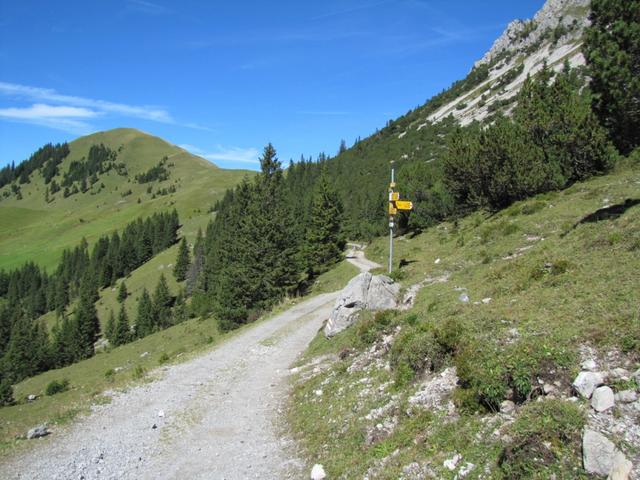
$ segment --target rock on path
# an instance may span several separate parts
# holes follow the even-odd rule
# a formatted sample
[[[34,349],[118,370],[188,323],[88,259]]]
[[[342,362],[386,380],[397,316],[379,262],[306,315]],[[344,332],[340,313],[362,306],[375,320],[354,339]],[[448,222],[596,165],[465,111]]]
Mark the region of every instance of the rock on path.
[[[112,403],[95,409],[93,413],[67,429],[42,439],[34,448],[14,458],[4,459],[0,469],[0,478],[7,479],[206,479],[270,479],[303,478],[302,465],[296,458],[291,443],[279,437],[278,408],[286,400],[288,367],[314,336],[328,316],[337,296],[337,292],[314,297],[273,318],[254,325],[204,355],[184,363],[164,368],[162,379],[114,395]]]

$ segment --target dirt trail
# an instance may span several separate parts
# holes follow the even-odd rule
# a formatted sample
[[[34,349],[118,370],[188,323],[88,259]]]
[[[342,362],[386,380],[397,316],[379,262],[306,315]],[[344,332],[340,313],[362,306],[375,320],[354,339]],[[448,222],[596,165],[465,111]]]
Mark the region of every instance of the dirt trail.
[[[290,441],[280,437],[277,421],[288,392],[288,368],[313,337],[329,315],[336,296],[336,292],[311,298],[272,318],[250,327],[206,354],[182,364],[165,367],[159,370],[161,379],[113,395],[113,403],[95,408],[94,412],[67,429],[40,440],[34,449],[0,464],[0,479],[43,479],[278,479],[307,477],[300,471],[302,464],[296,458]]]

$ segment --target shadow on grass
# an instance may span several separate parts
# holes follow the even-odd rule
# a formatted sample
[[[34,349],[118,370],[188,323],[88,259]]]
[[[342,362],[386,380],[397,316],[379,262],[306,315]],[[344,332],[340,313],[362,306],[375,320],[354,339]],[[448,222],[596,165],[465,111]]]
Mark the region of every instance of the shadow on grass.
[[[617,204],[596,210],[596,211],[587,215],[572,226],[571,230],[576,229],[579,225],[593,223],[608,220],[614,220],[623,215],[626,211],[635,206],[640,204],[640,199],[632,199],[628,198],[622,203]]]

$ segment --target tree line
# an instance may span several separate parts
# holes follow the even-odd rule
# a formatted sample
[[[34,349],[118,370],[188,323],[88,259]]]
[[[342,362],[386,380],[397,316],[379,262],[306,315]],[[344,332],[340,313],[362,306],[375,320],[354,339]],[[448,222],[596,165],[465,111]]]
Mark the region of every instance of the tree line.
[[[8,272],[0,271],[0,374],[5,381],[14,383],[26,377],[51,368],[63,366],[93,355],[95,342],[100,332],[99,322],[95,308],[99,289],[114,285],[117,279],[122,278],[158,253],[177,242],[177,231],[180,225],[177,211],[166,213],[157,213],[143,220],[139,218],[126,226],[123,232],[101,237],[90,252],[85,239],[73,249],[65,250],[56,270],[51,275],[33,263],[27,263],[23,267]],[[51,339],[45,325],[38,318],[49,311],[55,311],[59,320],[52,331]],[[158,308],[152,314],[151,332],[156,325],[164,326],[166,322],[165,310]],[[166,300],[165,295],[155,295],[170,308],[174,301]],[[71,317],[65,314],[70,305],[75,305]]]
[[[46,144],[35,152],[26,160],[22,162],[16,167],[13,163],[0,169],[0,188],[17,180],[22,184],[29,182],[31,173],[41,168],[45,183],[48,184],[54,176],[58,174],[58,166],[69,155],[69,148],[67,142],[59,144]]]

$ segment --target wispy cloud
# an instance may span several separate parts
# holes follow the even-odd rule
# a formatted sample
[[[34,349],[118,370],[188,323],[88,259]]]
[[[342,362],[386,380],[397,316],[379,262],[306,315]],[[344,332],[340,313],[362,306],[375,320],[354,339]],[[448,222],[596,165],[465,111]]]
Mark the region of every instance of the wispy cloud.
[[[207,151],[192,145],[186,144],[181,144],[180,147],[192,153],[212,161],[216,161],[235,162],[253,164],[259,164],[259,160],[258,160],[260,152],[254,147],[245,148],[237,147],[228,147],[220,145],[216,145],[214,151]]]
[[[61,94],[52,89],[28,86],[3,82],[0,82],[0,94],[20,98],[24,98],[39,101],[45,101],[70,106],[91,108],[103,112],[119,114],[125,116],[138,118],[166,123],[174,123],[170,114],[165,110],[157,107],[149,106],[137,106]]]
[[[25,108],[6,108],[0,109],[0,118],[14,121],[39,125],[76,134],[85,134],[92,131],[92,126],[86,122],[79,119],[86,119],[93,118],[100,115],[99,113],[85,108],[65,106],[54,106],[43,104],[36,104]]]
[[[160,15],[167,14],[172,12],[169,8],[163,5],[158,4],[143,0],[127,0],[127,5],[129,9],[142,13],[154,15]]]

